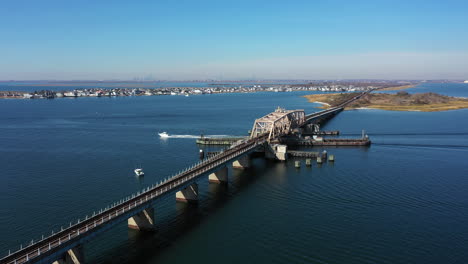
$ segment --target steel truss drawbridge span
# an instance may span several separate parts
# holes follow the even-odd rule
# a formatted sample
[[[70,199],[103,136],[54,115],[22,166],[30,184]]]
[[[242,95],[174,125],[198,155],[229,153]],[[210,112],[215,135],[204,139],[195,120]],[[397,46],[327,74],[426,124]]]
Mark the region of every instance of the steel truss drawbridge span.
[[[286,110],[282,108],[278,107],[275,111],[255,120],[253,127],[251,131],[251,138],[255,138],[259,136],[259,135],[268,134],[267,140],[269,141],[282,135],[290,133],[292,129],[302,126],[306,122],[304,110]]]

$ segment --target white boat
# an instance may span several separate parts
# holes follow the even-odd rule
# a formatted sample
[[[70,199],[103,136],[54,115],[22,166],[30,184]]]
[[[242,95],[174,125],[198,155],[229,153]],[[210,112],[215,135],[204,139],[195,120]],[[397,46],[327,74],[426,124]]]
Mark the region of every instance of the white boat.
[[[134,171],[137,177],[138,176],[143,176],[144,174],[143,170],[140,168],[135,169]]]
[[[167,138],[170,136],[165,132],[161,132],[163,133],[158,133],[158,135],[162,138]]]

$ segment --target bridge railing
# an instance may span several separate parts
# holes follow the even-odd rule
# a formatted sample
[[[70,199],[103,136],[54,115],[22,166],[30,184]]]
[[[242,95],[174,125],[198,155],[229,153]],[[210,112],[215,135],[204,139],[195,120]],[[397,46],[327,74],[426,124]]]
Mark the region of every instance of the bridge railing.
[[[307,115],[306,116],[306,120],[309,121],[314,118],[315,118],[328,114],[332,112],[340,111],[349,104],[354,101],[359,99],[364,95],[369,93],[375,90],[376,89],[371,89],[371,90],[363,92],[362,93],[351,98],[331,108],[317,112]]]
[[[217,155],[203,160],[173,176],[165,179],[158,184],[154,184],[145,188],[141,191],[126,197],[101,210],[90,217],[86,216],[83,221],[78,220],[75,224],[70,224],[70,226],[54,234],[53,231],[49,237],[44,237],[36,242],[32,241],[27,247],[23,247],[12,253],[9,251],[7,256],[0,260],[3,263],[23,263],[47,253],[70,242],[87,234],[91,231],[143,205],[183,184],[236,157],[255,148],[266,140],[266,136],[262,135],[257,138],[248,140],[236,146],[221,152]]]

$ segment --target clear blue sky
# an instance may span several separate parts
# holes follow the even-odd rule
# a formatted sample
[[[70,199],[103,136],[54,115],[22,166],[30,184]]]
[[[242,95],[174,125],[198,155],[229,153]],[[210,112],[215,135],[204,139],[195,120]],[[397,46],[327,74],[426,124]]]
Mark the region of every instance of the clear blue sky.
[[[239,0],[235,1],[173,1],[131,1],[1,0],[0,11],[0,79],[130,79],[135,76],[153,75],[156,79],[203,79],[207,78],[230,79],[263,78],[287,79],[298,78],[454,78],[468,79],[468,1],[409,1],[350,1],[346,0],[326,1],[272,1]]]

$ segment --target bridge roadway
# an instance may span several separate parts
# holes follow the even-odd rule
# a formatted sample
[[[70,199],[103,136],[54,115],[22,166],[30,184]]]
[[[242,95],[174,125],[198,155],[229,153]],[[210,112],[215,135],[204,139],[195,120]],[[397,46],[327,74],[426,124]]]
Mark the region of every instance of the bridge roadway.
[[[263,135],[256,138],[248,140],[204,161],[161,183],[145,190],[133,197],[128,198],[121,202],[115,204],[102,212],[95,215],[50,236],[21,249],[11,254],[0,260],[0,263],[14,264],[18,263],[45,263],[50,264],[58,259],[69,250],[83,243],[102,232],[107,230],[116,224],[124,221],[145,209],[153,206],[156,199],[164,195],[171,194],[191,184],[200,176],[205,175],[225,165],[227,162],[235,160],[254,151],[259,146],[266,142],[267,135]]]
[[[362,93],[347,100],[334,107],[321,111],[310,114],[305,116],[306,122],[307,124],[315,119],[316,119],[324,117],[331,115],[333,115],[341,111],[349,104],[359,99],[363,96],[375,90],[376,89],[371,89],[371,90],[363,92]]]
[[[134,216],[143,210],[154,206],[156,199],[165,195],[172,194],[192,184],[201,176],[215,171],[226,164],[228,162],[236,160],[252,152],[259,146],[267,142],[268,134],[264,134],[243,142],[215,155],[156,185],[149,187],[141,192],[126,198],[110,206],[104,210],[69,227],[20,249],[15,252],[9,254],[0,260],[0,264],[45,263],[49,264],[61,258],[67,251],[80,245],[117,224],[122,222]],[[332,108],[317,112],[306,116],[306,123],[316,119],[340,112],[348,104],[360,98],[371,90],[354,97]]]
[[[319,118],[329,116],[327,115],[335,114],[343,110],[343,107],[333,107],[319,112],[313,113],[309,115],[306,115],[305,120],[306,118],[306,123],[307,123]]]

